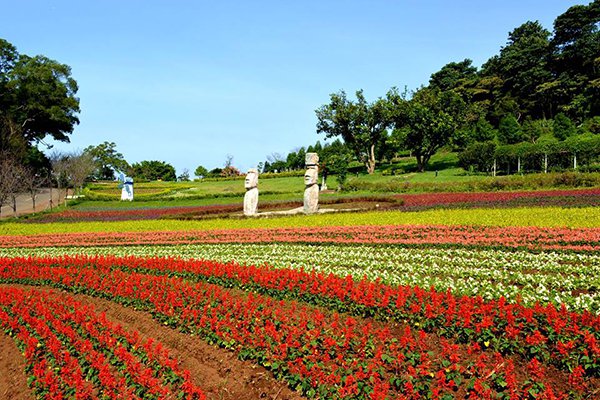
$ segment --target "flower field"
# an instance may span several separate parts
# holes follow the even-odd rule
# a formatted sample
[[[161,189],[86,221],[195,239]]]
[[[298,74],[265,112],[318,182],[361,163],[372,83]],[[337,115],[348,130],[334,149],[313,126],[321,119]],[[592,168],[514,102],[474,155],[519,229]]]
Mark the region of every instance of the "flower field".
[[[497,192],[456,193],[428,193],[393,195],[389,197],[398,203],[393,208],[411,211],[442,207],[469,208],[494,207],[537,207],[541,206],[578,207],[600,206],[600,189],[591,189],[527,191]],[[87,206],[82,209],[68,209],[63,211],[43,215],[32,220],[34,223],[49,222],[108,221],[149,220],[169,217],[174,218],[192,215],[196,216],[213,215],[228,213],[241,213],[243,207],[237,203],[224,205],[151,207],[133,207],[125,209],[99,208]],[[292,208],[291,204],[279,202],[267,204],[269,208],[285,206]],[[339,199],[336,201],[353,202],[353,197]],[[327,204],[335,200],[324,200],[320,204]],[[360,201],[362,197],[355,197],[354,201]],[[296,207],[301,206],[301,202],[297,202]],[[380,198],[385,201],[385,196]]]
[[[600,398],[600,216],[591,189],[547,194],[549,198],[574,196],[573,207],[544,207],[378,212],[246,220],[177,221],[142,221],[0,224],[0,325],[24,362],[23,381],[29,385],[32,398],[58,398],[337,399],[522,399],[583,399]],[[479,194],[453,194],[437,201],[451,203],[497,201]],[[433,197],[412,198],[414,208],[436,203]],[[210,362],[217,378],[197,378]],[[508,203],[529,198],[526,193],[503,199]],[[146,318],[152,326],[142,329],[134,322]],[[118,305],[120,311],[105,312],[106,304]],[[202,341],[204,350],[186,350]]]

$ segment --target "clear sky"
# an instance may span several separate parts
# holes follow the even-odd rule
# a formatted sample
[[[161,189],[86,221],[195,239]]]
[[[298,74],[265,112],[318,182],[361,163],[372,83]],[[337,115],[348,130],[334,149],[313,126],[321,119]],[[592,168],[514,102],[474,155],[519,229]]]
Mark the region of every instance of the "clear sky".
[[[192,173],[199,164],[209,168],[222,167],[228,154],[234,156],[233,164],[244,172],[275,152],[285,155],[291,150],[314,143],[323,136],[316,133],[315,109],[328,102],[329,94],[344,89],[349,95],[362,88],[370,101],[383,95],[393,86],[414,89],[427,83],[430,75],[449,62],[471,58],[478,67],[506,43],[508,32],[528,20],[537,20],[550,31],[555,18],[573,4],[585,4],[589,1],[542,0],[467,1],[415,0],[188,1],[174,0],[0,0],[0,36],[15,45],[20,53],[31,55],[42,54],[72,67],[72,75],[78,81],[81,104],[80,123],[71,136],[71,144],[56,144],[55,148],[67,151],[80,149],[106,141],[114,141],[129,163],[145,160],[161,160],[174,164],[179,175],[185,167]]]

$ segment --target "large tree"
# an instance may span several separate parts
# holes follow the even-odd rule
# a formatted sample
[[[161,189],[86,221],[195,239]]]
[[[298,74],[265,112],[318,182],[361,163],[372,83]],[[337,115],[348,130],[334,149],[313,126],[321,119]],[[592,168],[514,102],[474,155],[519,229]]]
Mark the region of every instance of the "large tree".
[[[376,162],[376,147],[382,144],[387,136],[387,132],[390,122],[390,116],[389,105],[386,99],[379,98],[373,103],[366,102],[362,89],[356,92],[356,101],[349,100],[343,90],[330,95],[330,103],[322,106],[316,110],[317,120],[317,133],[325,133],[327,138],[336,137],[341,137],[346,144],[365,165],[369,174],[374,173]]]
[[[502,100],[496,106],[496,112],[504,115],[507,111],[537,117],[551,117],[552,111],[548,99],[538,90],[538,86],[551,79],[548,63],[550,55],[550,32],[544,28],[539,22],[528,21],[510,32],[507,43],[500,51],[499,55],[493,57],[482,66],[482,76],[498,76],[503,83],[502,90]],[[511,110],[502,110],[506,105],[506,99],[515,99],[515,107]]]
[[[458,88],[463,85],[465,85],[476,79],[477,75],[477,68],[472,65],[472,60],[466,59],[460,62],[450,62],[440,69],[440,71],[434,73],[430,76],[429,86],[444,91]]]
[[[576,5],[571,7],[564,13],[557,17],[554,23],[554,35],[551,42],[552,50],[552,57],[551,68],[555,78],[544,86],[545,94],[552,98],[560,104],[560,111],[565,111],[574,119],[581,121],[586,118],[600,113],[600,1],[596,0],[587,5]]]
[[[151,181],[153,180],[174,181],[176,180],[176,175],[175,168],[171,165],[162,161],[148,161],[144,160],[139,163],[135,163],[131,165],[133,172],[133,177]]]
[[[80,123],[76,115],[79,111],[79,100],[76,95],[78,89],[76,81],[71,77],[70,67],[43,56],[32,57],[18,53],[15,47],[5,40],[0,39],[0,151],[8,151],[20,159],[24,157],[28,149],[48,136],[56,140],[68,142],[75,125]]]
[[[115,173],[124,173],[129,169],[129,165],[125,160],[123,154],[116,150],[116,144],[113,142],[108,142],[106,141],[96,146],[89,146],[83,151],[88,154],[93,158],[96,165],[96,170],[94,174],[96,178],[106,180],[111,180],[115,179]]]
[[[453,135],[463,122],[466,105],[459,95],[452,91],[441,91],[437,89],[421,88],[413,96],[410,100],[393,89],[388,94],[388,99],[392,107],[392,118],[395,129],[401,131],[403,146],[411,151],[416,158],[418,171],[423,172],[431,157],[442,147],[449,144]]]

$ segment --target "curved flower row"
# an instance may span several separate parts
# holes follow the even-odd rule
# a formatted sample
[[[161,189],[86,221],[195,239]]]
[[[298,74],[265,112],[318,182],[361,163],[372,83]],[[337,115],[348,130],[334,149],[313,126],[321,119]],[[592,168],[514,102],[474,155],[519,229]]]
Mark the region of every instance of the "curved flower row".
[[[54,399],[70,398],[85,399],[99,398],[132,399],[144,398],[159,399],[178,396],[190,399],[206,399],[203,391],[191,383],[189,372],[180,369],[178,361],[170,356],[167,349],[159,342],[141,339],[136,331],[129,332],[107,320],[104,315],[96,313],[92,307],[78,302],[68,295],[45,291],[0,286],[0,324],[17,342],[24,352],[28,372],[32,377],[30,381],[39,397]]]
[[[495,192],[466,192],[403,194],[393,196],[403,200],[398,204],[401,209],[413,210],[444,206],[473,207],[482,207],[499,206],[506,207],[520,205],[532,206],[549,205],[562,207],[567,206],[593,206],[600,205],[600,188],[591,189],[561,190],[529,191]],[[223,205],[185,206],[155,207],[137,207],[126,209],[96,209],[89,207],[82,209],[70,209],[41,216],[32,220],[32,222],[103,221],[117,221],[158,219],[166,216],[187,215],[201,215],[234,212],[241,212],[242,208],[241,204],[227,204]],[[353,198],[343,198],[339,201],[353,201]]]
[[[257,294],[249,294],[207,283],[194,283],[178,278],[127,272],[98,265],[89,258],[85,263],[75,266],[50,259],[48,266],[33,264],[12,265],[13,279],[29,283],[52,284],[109,298],[150,311],[162,322],[202,336],[210,341],[236,350],[242,358],[254,360],[271,369],[274,374],[311,397],[334,399],[342,398],[355,399],[417,398],[451,396],[493,399],[500,393],[506,397],[521,398],[530,394],[549,399],[564,398],[568,395],[581,395],[586,388],[597,388],[599,379],[586,377],[582,365],[575,366],[572,373],[564,373],[560,378],[572,383],[570,393],[561,393],[547,377],[543,351],[521,367],[519,361],[498,352],[484,351],[490,342],[461,344],[438,338],[420,328],[412,328],[407,324],[387,324],[351,317],[290,301],[283,301]]]
[[[600,228],[584,228],[510,227],[425,225],[389,225],[387,226],[355,226],[247,229],[145,232],[104,232],[30,235],[0,236],[0,247],[71,246],[75,243],[80,246],[107,245],[174,244],[209,243],[267,243],[271,242],[292,243],[336,243],[353,244],[364,243],[375,244],[432,245],[448,245],[490,247],[503,247],[552,250],[600,251]]]
[[[600,317],[587,312],[575,313],[549,305],[531,307],[508,303],[504,300],[485,301],[480,297],[456,296],[449,292],[442,293],[415,287],[393,287],[379,282],[359,281],[311,272],[263,267],[240,266],[234,263],[225,264],[208,261],[189,261],[174,259],[152,259],[79,256],[73,257],[34,259],[0,259],[0,279],[9,282],[41,282],[59,285],[67,289],[81,286],[121,296],[138,295],[140,282],[168,287],[194,288],[200,297],[204,292],[217,290],[213,286],[201,282],[193,284],[180,277],[211,282],[227,287],[237,287],[285,299],[298,299],[362,316],[377,316],[381,319],[406,323],[466,343],[474,342],[505,354],[519,354],[526,357],[550,361],[561,368],[569,370],[581,366],[589,376],[600,376]],[[185,305],[189,300],[171,294],[149,295],[144,300],[155,302],[159,310],[172,310]],[[144,275],[148,273],[168,275],[161,277]],[[114,282],[128,282],[122,286],[114,287]],[[127,286],[131,292],[122,293]]]
[[[559,307],[564,304],[572,311],[587,310],[596,313],[600,313],[600,293],[596,288],[600,288],[600,253],[548,252],[535,252],[493,249],[451,248],[415,248],[402,246],[336,245],[262,243],[256,244],[221,243],[161,246],[113,246],[22,248],[0,248],[0,257],[77,255],[82,254],[147,257],[177,257],[185,259],[203,259],[227,263],[234,261],[241,265],[258,265],[267,264],[277,268],[288,268],[301,269],[342,276],[350,275],[359,280],[365,277],[372,281],[379,279],[386,284],[434,287],[439,291],[452,290],[454,294],[479,295],[488,300],[503,297],[512,302],[521,297],[523,304],[533,306],[536,302],[545,303],[551,302]]]
[[[430,207],[454,205],[460,204],[462,206],[494,206],[499,205],[504,206],[508,205],[513,206],[520,203],[531,206],[543,204],[549,204],[561,206],[578,205],[597,205],[600,201],[600,188],[593,188],[591,189],[559,190],[529,191],[493,192],[462,192],[405,194],[396,196],[403,200],[403,208],[412,209],[421,209]]]
[[[194,215],[215,214],[228,212],[241,211],[243,206],[237,204],[231,205],[216,205],[194,206],[161,207],[149,208],[116,209],[106,210],[87,210],[67,209],[63,211],[47,214],[31,220],[31,222],[40,223],[44,222],[93,221],[117,221],[158,219],[167,216],[189,214],[193,213]]]

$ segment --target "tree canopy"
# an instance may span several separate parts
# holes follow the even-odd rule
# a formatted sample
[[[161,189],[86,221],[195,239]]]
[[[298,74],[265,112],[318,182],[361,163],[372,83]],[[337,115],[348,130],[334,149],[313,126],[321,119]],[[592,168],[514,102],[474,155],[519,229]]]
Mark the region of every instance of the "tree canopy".
[[[330,95],[330,103],[322,106],[316,110],[317,120],[317,132],[326,134],[326,138],[341,137],[349,148],[353,151],[357,158],[363,162],[370,174],[374,172],[376,163],[376,147],[382,144],[385,140],[390,121],[390,117],[387,100],[380,98],[371,104],[367,102],[362,90],[356,92],[356,101],[349,100],[343,90]]]
[[[129,165],[125,160],[123,154],[116,150],[116,144],[113,142],[107,142],[107,141],[95,146],[88,146],[83,152],[89,154],[93,159],[96,166],[96,170],[94,173],[95,178],[105,180],[111,180],[115,179],[115,173],[124,173],[129,169]]]
[[[69,66],[40,55],[33,57],[18,53],[15,47],[5,40],[0,39],[0,151],[9,152],[21,160],[30,148],[40,142],[47,136],[59,141],[68,142],[75,125],[79,123],[77,115],[79,111],[79,100],[76,96],[78,88],[76,81],[71,77],[71,70]]]
[[[133,163],[131,166],[133,178],[151,181],[157,180],[168,181],[176,181],[176,172],[173,166],[163,161],[155,161],[157,160],[149,161],[145,160],[138,163]]]

